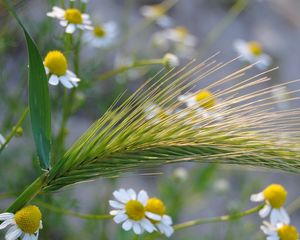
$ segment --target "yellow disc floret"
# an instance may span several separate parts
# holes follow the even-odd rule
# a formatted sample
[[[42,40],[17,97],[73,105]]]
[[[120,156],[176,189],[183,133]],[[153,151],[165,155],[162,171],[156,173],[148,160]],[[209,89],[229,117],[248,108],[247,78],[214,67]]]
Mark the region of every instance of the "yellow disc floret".
[[[44,65],[49,69],[50,73],[60,76],[65,75],[65,74],[67,70],[67,61],[64,55],[60,51],[56,51],[49,51],[44,60]]]
[[[157,16],[161,16],[165,14],[166,10],[165,7],[164,7],[160,4],[156,4],[151,6],[153,10],[154,15],[157,17]]]
[[[194,97],[196,97],[196,101],[200,104],[200,106],[207,109],[212,107],[215,106],[216,102],[216,100],[214,96],[210,91],[206,90],[202,90]]]
[[[164,204],[160,199],[156,198],[152,198],[148,199],[145,209],[146,209],[146,211],[154,213],[158,215],[163,216],[165,213],[165,209],[166,211]]]
[[[38,207],[37,206],[29,205],[16,212],[15,216],[15,220],[17,225],[22,231],[26,233],[33,234],[39,230],[41,218],[42,218],[42,215]]]
[[[262,47],[260,43],[255,41],[250,42],[248,43],[248,47],[251,53],[256,56],[260,56],[262,53]]]
[[[299,235],[297,230],[294,226],[288,225],[284,225],[277,230],[277,231],[280,238],[280,240],[298,240]]]
[[[265,200],[269,202],[270,205],[274,208],[281,208],[284,204],[287,196],[287,192],[284,187],[278,184],[272,184],[265,188],[263,192],[263,193]]]
[[[126,213],[128,216],[128,218],[137,221],[143,219],[145,215],[145,209],[143,205],[139,201],[135,200],[131,200],[127,202],[125,206]]]
[[[98,38],[103,38],[106,34],[106,32],[104,28],[102,26],[98,25],[96,26],[95,26],[93,31],[95,36],[100,37]]]
[[[65,12],[64,16],[66,20],[70,23],[75,24],[81,24],[83,21],[82,15],[80,11],[78,9],[74,8],[69,8],[71,9],[66,9]]]

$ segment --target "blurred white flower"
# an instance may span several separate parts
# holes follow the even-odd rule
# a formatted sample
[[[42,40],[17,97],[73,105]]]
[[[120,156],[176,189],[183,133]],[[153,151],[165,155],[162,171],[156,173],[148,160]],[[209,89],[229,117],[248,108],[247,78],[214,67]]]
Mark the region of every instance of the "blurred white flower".
[[[188,29],[182,26],[178,26],[178,27],[166,29],[155,33],[153,36],[152,40],[155,46],[159,48],[163,51],[167,51],[173,48],[176,55],[183,57],[189,57],[193,55],[194,53],[194,49],[196,45],[196,37],[189,33]]]
[[[261,229],[267,237],[267,240],[299,240],[299,234],[297,230],[294,226],[286,224],[280,223],[279,223],[275,225],[272,224],[264,221],[262,227],[261,225]]]
[[[279,223],[289,224],[290,220],[290,219],[286,211],[283,207],[286,200],[287,192],[284,187],[278,184],[272,184],[267,187],[261,192],[256,194],[251,195],[250,199],[254,202],[261,202],[265,201],[266,204],[259,212],[260,217],[264,218],[270,214],[270,220],[273,225],[275,225]]]
[[[192,94],[180,95],[178,98],[178,100],[186,104],[188,108],[189,107],[195,109],[201,108],[205,109],[209,109],[215,106],[217,102],[217,101],[214,95],[208,90],[207,90],[203,89],[205,90],[200,90],[199,92]]]
[[[65,10],[59,7],[55,6],[52,8],[52,12],[48,12],[47,15],[49,17],[56,18],[60,21],[60,25],[64,27],[65,27],[65,32],[70,34],[74,33],[77,28],[83,30],[93,30],[92,26],[91,25],[90,17],[89,15],[85,13],[80,13],[82,12],[78,9],[74,8],[70,8]]]
[[[252,64],[254,64],[255,63],[257,67],[261,69],[265,69],[271,65],[272,60],[270,56],[264,53],[262,47],[260,43],[255,41],[247,42],[243,40],[239,39],[235,41],[234,41],[233,45],[238,54],[241,56],[242,60],[246,61]]]
[[[122,222],[122,228],[126,231],[133,229],[135,234],[139,235],[146,231],[150,233],[156,230],[153,224],[149,219],[154,220],[161,220],[161,217],[155,214],[151,213],[146,210],[146,205],[149,198],[147,193],[142,189],[138,194],[132,189],[124,190],[126,189],[119,189],[121,190],[114,191],[113,194],[117,201],[113,200],[109,201],[110,206],[114,208],[114,210],[110,211],[110,214],[114,216],[113,220],[118,224]]]
[[[182,181],[182,182],[187,180],[188,178],[189,173],[188,172],[186,169],[187,168],[180,167],[178,167],[174,169],[173,174],[172,174],[174,178],[179,180]]]
[[[0,214],[0,221],[4,221],[0,225],[0,230],[4,229],[9,226],[10,226],[5,236],[5,240],[16,240],[20,238],[23,240],[37,240],[39,235],[39,230],[42,229],[42,214],[37,206],[30,205],[25,207],[18,211],[14,214],[8,212]]]
[[[230,185],[228,181],[225,179],[217,179],[214,184],[214,186],[213,186],[216,191],[219,192],[223,193],[228,191],[230,189]]]
[[[171,27],[173,24],[173,19],[167,15],[166,16],[167,9],[161,4],[157,4],[153,5],[146,5],[141,7],[140,10],[141,14],[146,18],[155,20],[158,25],[164,28]]]
[[[155,123],[157,123],[168,117],[172,114],[172,112],[169,108],[168,110],[162,108],[156,104],[154,103],[150,103],[145,109],[146,117],[144,117],[148,120],[154,120]]]
[[[180,62],[179,64],[179,60],[177,56],[173,54],[169,53],[168,53],[164,55],[163,58],[163,63],[166,67],[167,68],[174,68],[178,66],[179,66]]]
[[[70,88],[77,87],[80,80],[73,72],[67,69],[68,65],[67,59],[65,57],[62,52],[55,50],[48,52],[48,53],[45,58],[44,61],[45,70],[47,75],[49,75],[49,84],[54,85],[58,85],[60,81],[66,88]]]
[[[99,48],[103,48],[107,47],[115,42],[118,32],[117,24],[114,22],[108,22],[101,25],[96,25],[93,27],[93,31],[89,31],[85,32],[84,36],[84,42],[89,43],[93,46]]]
[[[275,102],[280,109],[288,109],[289,105],[289,104],[288,100],[291,98],[290,94],[287,89],[286,86],[276,86],[278,87],[274,87],[271,91],[272,96],[275,101]]]

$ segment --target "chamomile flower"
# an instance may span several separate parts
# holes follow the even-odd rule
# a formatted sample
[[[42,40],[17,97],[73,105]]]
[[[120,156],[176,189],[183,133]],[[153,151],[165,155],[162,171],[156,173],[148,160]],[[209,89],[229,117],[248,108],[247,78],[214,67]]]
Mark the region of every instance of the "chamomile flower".
[[[264,222],[262,226],[261,225],[261,229],[267,236],[267,240],[299,240],[299,234],[297,230],[294,226],[286,224],[281,223],[274,225],[270,224],[272,223]]]
[[[171,27],[173,24],[173,19],[167,15],[166,16],[167,9],[161,4],[155,4],[153,5],[146,5],[141,7],[140,10],[141,14],[146,18],[152,20],[152,19],[156,21],[156,22],[159,26],[164,28]]]
[[[215,106],[217,102],[217,101],[214,95],[208,90],[204,89],[194,94],[180,95],[178,98],[178,100],[184,103],[189,107],[194,109],[201,108],[205,110],[207,110]]]
[[[67,69],[68,65],[67,59],[65,57],[62,52],[55,50],[48,52],[48,53],[45,58],[44,61],[45,70],[47,75],[49,75],[49,84],[54,85],[58,85],[60,81],[66,88],[70,88],[77,87],[80,80],[73,72]]]
[[[4,144],[6,140],[3,136],[3,135],[0,134],[0,146]]]
[[[42,227],[42,215],[38,207],[33,205],[29,205],[16,212],[15,214],[11,213],[4,213],[0,214],[0,221],[4,221],[0,225],[0,230],[4,229],[9,226],[9,228],[5,236],[5,240],[16,240],[20,238],[24,240],[38,240],[39,231]]]
[[[261,192],[256,194],[251,195],[250,199],[254,202],[261,202],[265,201],[266,205],[259,211],[259,215],[263,218],[264,218],[270,214],[270,220],[273,225],[275,225],[279,223],[289,224],[290,220],[288,215],[286,211],[283,207],[286,200],[287,194],[287,192],[284,187],[278,184],[272,184],[267,187]]]
[[[114,43],[116,39],[118,33],[117,24],[114,22],[108,22],[101,25],[96,25],[93,27],[93,31],[87,31],[84,36],[84,38],[85,42],[89,43],[93,46],[99,48],[104,48]]]
[[[173,234],[174,230],[172,226],[172,221],[171,217],[165,214],[166,210],[164,203],[159,199],[157,198],[149,198],[147,202],[145,209],[152,214],[147,216],[151,219],[151,221],[158,229],[161,233],[167,235],[165,236],[169,237]]]
[[[63,9],[59,7],[55,6],[52,8],[52,12],[48,12],[47,15],[49,17],[56,18],[60,21],[60,25],[64,27],[65,27],[65,32],[70,34],[74,33],[77,28],[83,30],[92,30],[91,22],[89,14],[83,13],[78,9],[76,8]]]
[[[235,41],[233,45],[238,54],[241,55],[242,60],[246,61],[250,63],[256,63],[256,66],[261,69],[265,69],[270,66],[271,62],[271,57],[263,52],[263,49],[260,43],[256,41],[253,41],[247,42],[243,40],[239,39]]]
[[[182,26],[178,26],[178,27],[166,29],[155,33],[152,40],[155,46],[156,46],[161,49],[161,50],[166,51],[170,50],[171,48],[175,50],[176,55],[183,57],[191,57],[194,52],[194,48],[196,45],[196,37],[189,33],[188,29]]]
[[[110,200],[109,203],[111,207],[116,208],[109,213],[115,217],[113,219],[117,224],[122,223],[122,228],[126,231],[133,229],[135,234],[139,235],[146,231],[150,233],[156,230],[153,224],[148,218],[155,220],[159,220],[162,218],[155,214],[151,213],[146,210],[146,205],[149,198],[147,193],[142,189],[138,194],[132,189],[124,190],[126,189],[121,189],[112,193],[117,201],[113,200]]]

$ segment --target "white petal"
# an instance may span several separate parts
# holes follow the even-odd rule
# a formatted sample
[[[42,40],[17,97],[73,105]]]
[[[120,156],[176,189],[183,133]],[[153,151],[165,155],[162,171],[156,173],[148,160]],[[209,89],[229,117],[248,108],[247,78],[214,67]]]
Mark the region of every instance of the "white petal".
[[[62,76],[58,79],[60,79],[60,81],[65,87],[71,89],[69,88],[73,88],[73,86],[68,77],[64,76]]]
[[[128,216],[125,214],[120,214],[116,215],[113,219],[116,223],[120,223],[128,219]]]
[[[163,215],[162,220],[161,220],[164,224],[171,225],[172,225],[172,218],[171,217],[167,215]]]
[[[287,215],[286,211],[281,209],[274,209],[271,211],[270,220],[271,224],[276,225],[278,223],[282,223],[289,224],[290,220],[288,215]]]
[[[108,213],[110,213],[110,215],[114,215],[123,214],[127,211],[123,210],[112,210]]]
[[[250,196],[250,200],[254,202],[260,202],[264,201],[264,196],[263,192],[261,192],[257,194],[253,194]]]
[[[259,214],[262,219],[263,218],[265,218],[268,214],[269,216],[269,214],[271,210],[271,206],[267,204],[259,211]]]
[[[47,67],[44,67],[46,75],[47,75],[51,72],[50,71]]]
[[[54,85],[54,86],[58,85],[59,81],[59,79],[57,75],[52,74],[49,79],[49,84]]]
[[[135,222],[133,224],[133,230],[135,234],[139,235],[143,233],[143,231],[139,223]]]
[[[110,206],[114,208],[121,209],[122,209],[126,206],[125,205],[116,201],[112,200],[110,200],[109,203]]]
[[[22,230],[20,229],[15,225],[11,227],[7,232],[5,236],[5,239],[8,240],[16,240],[21,236],[22,232]]]
[[[174,233],[174,229],[170,226],[162,223],[158,223],[160,224],[157,224],[158,229],[159,227],[160,232],[164,234],[168,237],[169,237]]]
[[[129,189],[128,188],[127,193],[130,197],[130,199],[135,200],[136,200],[136,193],[133,189]]]
[[[257,58],[257,62],[258,61],[256,65],[259,68],[263,70],[267,68],[271,64],[272,60],[270,56],[266,54],[262,54],[261,56]]]
[[[25,234],[22,240],[31,240],[32,239],[31,234]]]
[[[14,218],[14,214],[12,213],[3,213],[1,214],[0,215],[0,221],[8,220],[9,219],[13,219]]]
[[[68,23],[68,21],[64,20],[62,20],[59,22],[61,26],[66,27],[67,27]]]
[[[146,205],[149,198],[147,192],[143,190],[141,190],[138,195],[137,200],[141,202],[144,206]]]
[[[127,220],[122,224],[122,228],[126,231],[128,231],[133,227],[133,223],[132,220],[129,219]]]
[[[3,222],[2,223],[1,225],[0,223],[0,230],[6,228],[8,225],[15,224],[15,220],[13,219],[8,219]]]
[[[73,24],[68,24],[68,26],[66,28],[65,32],[70,34],[74,33],[75,29],[76,31],[76,26]]]
[[[123,189],[118,190],[120,191],[114,191],[113,194],[116,199],[121,202],[124,203],[128,202],[130,200],[129,196],[128,196],[126,191]]]
[[[274,236],[269,236],[265,239],[268,240],[280,240],[279,236],[277,235],[272,235]]]
[[[163,218],[159,215],[155,214],[151,212],[147,212],[149,211],[145,212],[145,215],[149,218],[156,221],[159,221]]]
[[[147,219],[145,218],[141,220],[140,223],[143,228],[148,232],[151,233],[157,229],[154,227],[154,225]]]
[[[279,210],[281,214],[281,219],[282,223],[289,224],[290,223],[290,219],[288,214],[284,208],[283,208],[279,209]]]

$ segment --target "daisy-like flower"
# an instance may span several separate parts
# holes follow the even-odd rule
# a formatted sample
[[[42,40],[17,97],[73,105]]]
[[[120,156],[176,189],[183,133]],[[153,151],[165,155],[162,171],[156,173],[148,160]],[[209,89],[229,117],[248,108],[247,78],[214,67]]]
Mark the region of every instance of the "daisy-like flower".
[[[243,40],[239,39],[235,41],[233,45],[238,54],[241,55],[242,60],[246,61],[250,63],[255,63],[257,67],[263,70],[270,66],[272,60],[271,57],[263,52],[263,49],[260,43],[256,41],[253,41],[247,42]]]
[[[66,88],[70,88],[77,87],[80,80],[73,72],[67,69],[68,65],[67,59],[65,57],[62,52],[55,50],[48,52],[48,53],[45,58],[44,61],[45,70],[47,75],[49,75],[49,84],[54,85],[58,85],[60,81]]]
[[[108,22],[101,25],[97,25],[93,27],[93,31],[87,31],[84,36],[84,38],[85,42],[89,43],[93,46],[99,48],[104,48],[112,44],[113,44],[116,39],[118,32],[117,26],[115,22]]]
[[[162,50],[166,51],[174,47],[176,55],[184,57],[188,57],[192,55],[194,53],[194,49],[196,45],[196,37],[191,34],[190,33],[187,28],[186,28],[182,26],[178,26],[178,27],[166,29],[155,33],[153,36],[153,42],[156,46]]]
[[[122,223],[122,228],[126,231],[133,229],[134,233],[138,235],[142,234],[145,231],[151,233],[156,230],[153,224],[148,218],[153,219],[152,217],[157,215],[147,211],[146,209],[146,205],[149,198],[147,193],[142,189],[138,194],[132,189],[124,190],[126,189],[121,189],[117,191],[114,191],[113,194],[117,201],[113,200],[110,200],[109,203],[111,207],[116,208],[109,213],[115,217],[113,219],[117,224]],[[160,216],[153,220],[160,220],[161,218]]]
[[[4,144],[6,140],[3,136],[3,135],[0,134],[0,146]]]
[[[48,12],[47,15],[49,17],[56,18],[60,21],[60,25],[64,27],[65,27],[65,32],[70,34],[74,33],[77,28],[83,30],[92,30],[91,22],[89,14],[83,13],[78,9],[76,8],[63,9],[59,7],[55,6],[52,8],[52,12]]]
[[[150,19],[150,20],[154,19],[159,26],[164,28],[171,27],[173,24],[173,19],[167,15],[166,16],[167,9],[161,4],[156,4],[152,5],[146,5],[141,7],[140,10],[141,14],[146,18]]]
[[[169,237],[173,234],[174,230],[172,226],[172,221],[171,217],[165,214],[166,210],[164,203],[159,199],[157,198],[150,198],[148,200],[145,208],[147,212],[151,213],[151,215],[148,214],[149,218],[152,219],[151,221],[158,229],[161,233],[167,235],[165,236]]]
[[[273,225],[275,225],[279,223],[289,224],[290,220],[288,215],[286,211],[283,207],[286,200],[287,194],[287,192],[284,187],[278,184],[272,184],[267,187],[261,192],[256,194],[251,195],[250,199],[254,202],[261,202],[265,201],[266,205],[259,211],[259,215],[263,218],[264,218],[270,214],[270,220]]]
[[[33,205],[29,205],[16,212],[15,214],[11,213],[4,213],[0,214],[0,221],[4,221],[0,225],[0,230],[4,229],[9,226],[9,228],[5,236],[5,240],[16,240],[20,238],[24,240],[38,240],[39,231],[42,227],[42,215],[38,207]]]
[[[201,108],[205,110],[207,110],[215,106],[217,102],[217,101],[214,95],[208,90],[206,90],[204,89],[194,94],[180,95],[178,98],[178,100],[184,103],[189,107],[194,109]]]
[[[267,240],[299,240],[299,234],[297,230],[294,226],[286,224],[280,223],[276,225],[272,225],[271,223],[266,222],[265,221],[261,227],[261,229],[267,236]]]
[[[164,55],[163,58],[163,63],[166,67],[167,68],[174,68],[178,66],[179,66],[179,60],[177,56],[173,54],[169,53],[168,53]]]

